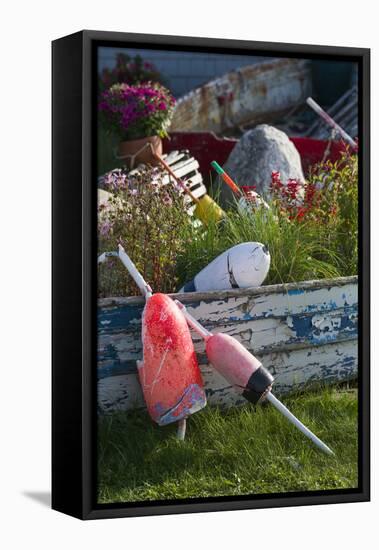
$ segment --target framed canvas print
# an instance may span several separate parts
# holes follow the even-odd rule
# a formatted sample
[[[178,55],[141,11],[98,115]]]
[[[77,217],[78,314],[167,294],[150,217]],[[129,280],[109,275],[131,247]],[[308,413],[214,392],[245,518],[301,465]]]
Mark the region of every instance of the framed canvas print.
[[[53,41],[53,508],[82,519],[364,501],[369,500],[369,55],[367,49],[85,31]]]

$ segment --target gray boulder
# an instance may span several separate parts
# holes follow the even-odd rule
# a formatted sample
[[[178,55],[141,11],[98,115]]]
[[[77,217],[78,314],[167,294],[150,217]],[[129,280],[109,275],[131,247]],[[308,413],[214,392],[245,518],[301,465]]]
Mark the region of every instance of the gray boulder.
[[[232,150],[223,168],[239,186],[250,186],[255,185],[257,193],[267,197],[269,194],[272,171],[279,171],[284,184],[289,179],[296,179],[304,184],[304,177],[302,169],[300,155],[295,147],[284,132],[266,124],[262,124],[246,132]],[[226,185],[221,184],[221,201],[224,205],[233,200],[233,194]]]

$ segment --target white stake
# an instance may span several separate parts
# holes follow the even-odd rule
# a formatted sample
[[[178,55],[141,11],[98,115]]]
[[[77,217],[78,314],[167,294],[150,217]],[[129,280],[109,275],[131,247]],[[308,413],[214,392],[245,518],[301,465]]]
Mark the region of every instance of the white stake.
[[[100,255],[97,260],[98,262],[98,264],[104,263],[109,257],[118,257],[118,252],[116,251],[112,251],[110,252],[105,252]]]
[[[177,305],[183,314],[187,321],[190,327],[191,327],[202,336],[202,337],[206,342],[212,335],[212,333],[210,332],[204,327],[195,319],[191,316],[186,308],[179,300],[175,300],[176,305]]]
[[[309,96],[306,101],[309,106],[330,126],[340,134],[343,139],[348,142],[355,151],[357,150],[357,144],[351,136],[344,131],[342,127],[338,125],[330,115],[324,111],[320,105]]]
[[[299,421],[271,392],[269,392],[266,398],[274,407],[278,410],[293,424],[307,437],[312,440],[312,442],[324,452],[330,455],[334,455],[334,452],[325,444],[310,430]]]
[[[178,421],[177,433],[176,436],[178,440],[183,441],[184,441],[185,437],[186,429],[186,418],[184,418]]]
[[[144,279],[140,273],[137,269],[135,265],[125,251],[123,247],[119,243],[118,255],[121,261],[128,271],[132,277],[146,299],[150,298],[152,295],[152,289]]]

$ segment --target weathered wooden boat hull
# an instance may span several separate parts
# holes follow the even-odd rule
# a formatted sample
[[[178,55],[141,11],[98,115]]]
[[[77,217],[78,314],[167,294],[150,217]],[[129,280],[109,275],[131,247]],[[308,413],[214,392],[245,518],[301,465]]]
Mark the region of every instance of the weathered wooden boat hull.
[[[358,294],[356,277],[343,278],[216,292],[178,294],[174,295],[186,305],[191,314],[210,330],[216,332],[225,332],[235,337],[261,360],[264,365],[275,377],[275,394],[284,394],[321,384],[335,383],[355,379],[358,371]],[[144,303],[142,297],[110,298],[98,300],[98,398],[99,410],[103,412],[144,408],[144,403],[136,371],[136,360],[141,358],[140,322]],[[230,406],[244,404],[244,398],[207,364],[203,342],[194,334],[195,347],[204,379],[207,398],[210,405]]]
[[[221,133],[248,123],[252,124],[271,120],[289,109],[301,104],[311,92],[311,75],[309,61],[294,59],[276,59],[257,64],[246,66],[226,74],[190,92],[177,101],[169,131],[173,132],[182,131],[210,131]]]

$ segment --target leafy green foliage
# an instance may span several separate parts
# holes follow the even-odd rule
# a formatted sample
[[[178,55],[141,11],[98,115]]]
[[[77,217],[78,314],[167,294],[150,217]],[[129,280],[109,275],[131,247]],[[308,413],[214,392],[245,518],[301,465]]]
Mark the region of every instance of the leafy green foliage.
[[[358,156],[346,153],[334,164],[329,161],[322,165],[317,167],[310,177],[309,184],[314,186],[318,189],[314,199],[314,207],[312,211],[313,220],[328,227],[328,235],[326,246],[333,249],[341,258],[340,267],[344,274],[356,274],[358,265],[358,217],[359,213],[358,202],[359,197],[358,182]]]
[[[265,284],[273,284],[353,275],[357,273],[358,255],[358,162],[356,156],[345,156],[337,163],[318,166],[311,175],[305,187],[301,215],[297,217],[293,201],[287,205],[275,195],[269,203],[270,209],[257,206],[254,210],[231,208],[227,213],[227,217],[221,223],[210,220],[207,227],[192,223],[184,209],[182,199],[172,187],[168,186],[158,192],[152,191],[154,172],[147,172],[138,185],[140,190],[137,195],[123,194],[123,200],[131,202],[130,207],[124,202],[121,208],[116,208],[112,222],[115,227],[111,239],[100,238],[100,251],[113,249],[117,242],[124,242],[130,255],[134,259],[156,291],[174,292],[193,277],[216,257],[230,247],[243,242],[256,241],[266,245],[271,254],[271,266]],[[106,296],[110,293],[124,295],[129,291],[135,293],[136,289],[125,282],[129,279],[122,266],[118,265],[109,270],[109,266],[100,269],[100,296]],[[109,190],[120,197],[120,188],[110,186]],[[167,196],[172,203],[170,209],[165,203]],[[99,227],[101,236],[103,226],[101,221]],[[217,200],[217,189],[213,194]]]
[[[220,225],[210,224],[206,230],[191,228],[192,237],[188,239],[188,243],[178,259],[178,271],[180,283],[190,280],[196,273],[227,248],[243,242],[252,241],[260,242],[268,247],[271,257],[271,263],[270,272],[264,284],[271,284],[340,276],[342,271],[338,268],[339,260],[334,251],[329,249],[325,245],[327,228],[309,223],[296,224],[280,216],[274,206],[269,211],[262,208],[257,209],[253,214],[246,212],[229,211],[227,219]]]
[[[316,166],[304,188],[304,200],[294,199],[293,193],[274,194],[269,204],[270,208],[257,207],[251,211],[234,208],[227,212],[227,218],[220,224],[210,222],[207,228],[191,228],[187,245],[178,259],[178,276],[181,284],[192,278],[213,259],[231,246],[248,241],[260,242],[268,247],[271,257],[271,269],[264,284],[270,284],[353,275],[357,273],[358,255],[358,161],[356,155],[351,156],[345,155],[340,161]]]

